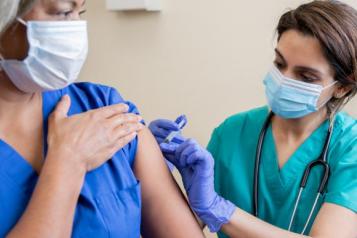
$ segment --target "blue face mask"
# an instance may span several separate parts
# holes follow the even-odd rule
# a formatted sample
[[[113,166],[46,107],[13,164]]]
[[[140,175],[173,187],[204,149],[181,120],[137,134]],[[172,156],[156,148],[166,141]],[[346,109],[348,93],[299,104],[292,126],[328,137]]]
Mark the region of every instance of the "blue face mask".
[[[308,83],[292,79],[284,76],[279,70],[279,69],[274,66],[264,79],[264,83],[266,87],[265,91],[269,106],[274,113],[279,116],[283,118],[289,119],[294,118],[300,118],[317,111],[327,103],[330,99],[330,98],[320,105],[317,105],[319,99],[322,91],[333,86],[337,81],[335,81],[329,85],[325,87],[316,84]]]

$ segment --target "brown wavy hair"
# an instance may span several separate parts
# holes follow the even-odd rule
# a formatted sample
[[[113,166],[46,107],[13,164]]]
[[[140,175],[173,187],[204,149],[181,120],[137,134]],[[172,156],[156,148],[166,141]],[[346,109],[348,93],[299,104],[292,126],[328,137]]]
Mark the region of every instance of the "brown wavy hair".
[[[349,90],[347,94],[340,98],[334,96],[327,104],[327,108],[330,116],[334,114],[343,108],[343,106],[355,96],[357,92],[357,10],[347,4],[334,0],[317,0],[300,6],[283,14],[279,21],[277,28],[278,38],[278,42],[283,33],[289,30],[296,30],[305,35],[315,37],[319,41],[325,57],[334,71],[334,78],[338,81],[339,85]]]

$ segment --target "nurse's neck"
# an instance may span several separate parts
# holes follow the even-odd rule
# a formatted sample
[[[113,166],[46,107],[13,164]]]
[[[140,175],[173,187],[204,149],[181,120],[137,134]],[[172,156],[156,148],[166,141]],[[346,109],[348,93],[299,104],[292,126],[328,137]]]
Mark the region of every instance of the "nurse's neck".
[[[318,111],[310,114],[304,117],[296,119],[285,119],[278,116],[273,116],[273,128],[274,130],[288,139],[293,139],[300,140],[306,138],[312,134],[328,117],[326,106]]]

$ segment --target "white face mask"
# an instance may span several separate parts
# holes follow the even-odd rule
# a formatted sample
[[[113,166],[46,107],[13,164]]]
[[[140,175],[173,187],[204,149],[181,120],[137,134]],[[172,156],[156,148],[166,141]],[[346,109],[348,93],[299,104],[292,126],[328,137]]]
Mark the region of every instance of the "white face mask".
[[[29,44],[29,50],[27,58],[23,61],[15,60],[5,60],[0,55],[0,66],[6,73],[15,86],[22,91],[30,93],[34,92],[54,90],[63,88],[74,82],[77,78],[84,63],[88,52],[88,46],[87,25],[86,21],[30,21],[26,23],[21,19],[17,20],[27,26],[27,37]]]

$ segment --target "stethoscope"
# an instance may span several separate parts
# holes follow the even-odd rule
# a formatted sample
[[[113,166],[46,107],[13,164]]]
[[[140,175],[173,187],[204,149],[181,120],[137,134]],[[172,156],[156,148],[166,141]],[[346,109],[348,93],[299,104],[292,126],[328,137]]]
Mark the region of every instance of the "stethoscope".
[[[299,205],[302,193],[305,188],[312,169],[316,166],[322,166],[324,170],[323,172],[323,176],[321,179],[317,194],[311,210],[302,232],[300,234],[304,234],[309,224],[316,207],[318,201],[324,192],[330,173],[330,169],[327,160],[327,155],[330,142],[333,130],[333,120],[331,120],[323,150],[319,157],[308,164],[305,170],[302,178],[300,184],[299,192],[295,202],[294,208],[291,216],[289,225],[288,230],[290,231],[295,218],[297,209]],[[274,114],[271,111],[264,124],[259,136],[258,144],[257,145],[255,165],[254,171],[253,198],[253,214],[258,218],[258,197],[259,177],[259,173],[261,157],[262,149],[265,136]]]

